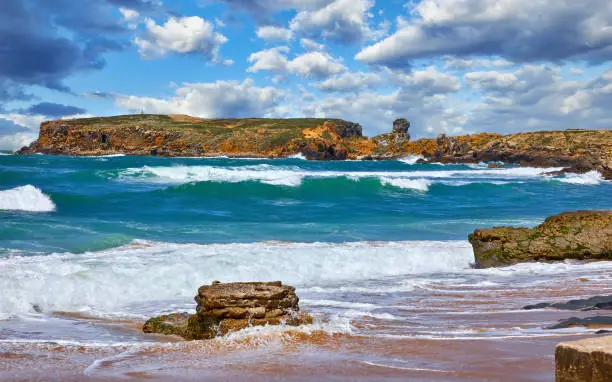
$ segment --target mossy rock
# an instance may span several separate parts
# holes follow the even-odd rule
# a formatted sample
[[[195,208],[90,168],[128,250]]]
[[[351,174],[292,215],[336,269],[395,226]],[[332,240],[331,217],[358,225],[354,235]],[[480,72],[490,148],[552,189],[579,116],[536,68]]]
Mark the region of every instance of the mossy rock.
[[[612,211],[607,211],[583,211],[569,212],[550,217],[542,224],[534,229],[505,227],[499,227],[476,231],[468,236],[468,240],[473,246],[476,266],[482,268],[511,265],[522,262],[547,261],[563,261],[567,259],[588,260],[612,260]]]

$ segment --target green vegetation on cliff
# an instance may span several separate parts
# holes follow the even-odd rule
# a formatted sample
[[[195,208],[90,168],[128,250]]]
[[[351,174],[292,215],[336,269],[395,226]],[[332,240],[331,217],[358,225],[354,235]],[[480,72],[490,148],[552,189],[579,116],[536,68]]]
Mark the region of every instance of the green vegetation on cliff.
[[[539,167],[559,167],[575,172],[599,171],[607,178],[612,179],[612,130],[580,130],[529,132],[507,135],[484,133],[453,137],[443,135],[433,138],[411,141],[408,132],[411,123],[404,119],[398,119],[389,129],[393,132],[370,138],[363,137],[361,125],[338,119],[313,119],[309,118],[285,119],[250,118],[242,119],[204,119],[181,115],[151,115],[147,114],[51,121],[41,124],[39,140],[18,152],[22,154],[38,153],[68,155],[107,155],[111,154],[181,156],[212,156],[223,155],[241,157],[284,157],[302,153],[307,159],[326,160],[363,159],[391,159],[409,155],[419,155],[428,161],[452,163],[502,162]]]

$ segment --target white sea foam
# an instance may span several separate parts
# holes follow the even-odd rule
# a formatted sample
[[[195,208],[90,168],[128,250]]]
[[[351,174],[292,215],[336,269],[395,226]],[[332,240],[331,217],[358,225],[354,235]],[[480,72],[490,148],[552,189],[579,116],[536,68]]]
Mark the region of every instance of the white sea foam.
[[[291,159],[295,159],[306,160],[308,159],[301,153],[297,153],[299,154],[292,155],[287,158]]]
[[[399,159],[399,161],[408,164],[415,164],[420,160],[424,158],[421,156],[415,155],[411,155],[413,156],[409,156]]]
[[[400,188],[406,189],[410,189],[418,191],[425,192],[429,190],[429,188],[434,182],[433,180],[425,179],[413,179],[395,178],[381,177],[380,180],[383,185],[389,185]]]
[[[59,254],[44,256],[14,257],[0,260],[0,316],[32,313],[34,304],[44,311],[119,312],[146,314],[156,313],[168,305],[168,301],[184,298],[187,302],[199,286],[217,279],[223,281],[281,280],[299,288],[334,285],[348,281],[355,281],[407,275],[455,272],[467,269],[474,256],[468,242],[415,242],[357,243],[336,244],[328,243],[271,243],[199,245],[140,242],[100,252],[80,254]],[[134,303],[143,306],[142,311],[133,309]]]
[[[565,183],[581,185],[597,185],[604,181],[602,174],[597,171],[592,171],[582,174],[565,174],[560,178],[555,178],[558,180]]]
[[[45,194],[39,189],[31,185],[27,185],[7,190],[0,191],[0,210],[24,211],[35,212],[49,212],[54,211],[56,207],[50,197]]]
[[[123,154],[110,154],[108,155],[87,156],[83,156],[86,158],[109,158],[120,157],[124,157],[127,155]]]
[[[118,178],[124,181],[135,182],[177,184],[196,182],[221,182],[234,183],[250,181],[257,181],[265,184],[296,187],[302,184],[303,179],[339,178],[343,177],[356,181],[363,179],[374,178],[378,179],[385,185],[422,191],[427,191],[430,185],[437,181],[446,182],[459,182],[451,185],[462,185],[476,182],[498,184],[510,181],[514,182],[529,179],[547,179],[545,174],[552,171],[557,171],[561,168],[535,168],[519,167],[515,168],[432,171],[421,170],[417,171],[317,171],[304,169],[298,166],[278,166],[267,164],[225,167],[213,166],[176,166],[129,168],[119,173]]]

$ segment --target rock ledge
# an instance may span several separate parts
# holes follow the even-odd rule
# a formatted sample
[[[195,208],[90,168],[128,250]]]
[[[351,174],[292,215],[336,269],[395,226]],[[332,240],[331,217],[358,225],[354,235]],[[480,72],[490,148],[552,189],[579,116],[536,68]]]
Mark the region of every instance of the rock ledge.
[[[556,365],[556,382],[604,382],[612,380],[612,336],[605,336],[607,337],[594,338],[571,342],[562,343],[557,345],[555,353]]]
[[[175,313],[152,318],[145,323],[143,330],[146,333],[177,335],[189,340],[210,339],[253,326],[278,325],[286,325],[295,326],[312,323],[312,317],[304,313],[299,313],[299,299],[295,293],[294,287],[284,285],[280,282],[258,282],[222,283],[215,281],[211,286],[201,286],[195,299],[197,303],[196,314],[192,315],[187,313]]]

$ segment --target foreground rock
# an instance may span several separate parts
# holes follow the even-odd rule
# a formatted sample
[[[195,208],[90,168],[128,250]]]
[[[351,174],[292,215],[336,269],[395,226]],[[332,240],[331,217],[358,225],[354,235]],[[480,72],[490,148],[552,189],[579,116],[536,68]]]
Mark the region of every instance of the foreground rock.
[[[253,326],[278,325],[286,325],[295,326],[312,323],[312,317],[299,311],[299,299],[295,293],[295,288],[283,285],[279,282],[221,283],[215,281],[212,285],[199,288],[198,295],[194,298],[197,303],[196,314],[178,313],[152,318],[145,323],[143,330],[146,333],[177,335],[189,340],[210,339]]]
[[[605,382],[612,381],[612,336],[603,337],[563,343],[557,345],[555,353],[556,367],[556,382]]]
[[[543,309],[550,308],[564,310],[588,311],[595,310],[612,310],[612,295],[607,296],[596,296],[585,299],[577,299],[562,303],[540,303],[523,307],[524,310]]]
[[[584,260],[612,260],[612,211],[586,211],[568,212],[547,218],[544,223],[533,229],[523,228],[501,227],[479,230],[469,235],[469,240],[473,247],[476,266],[482,268],[510,265],[523,262],[561,261],[569,259]]]

